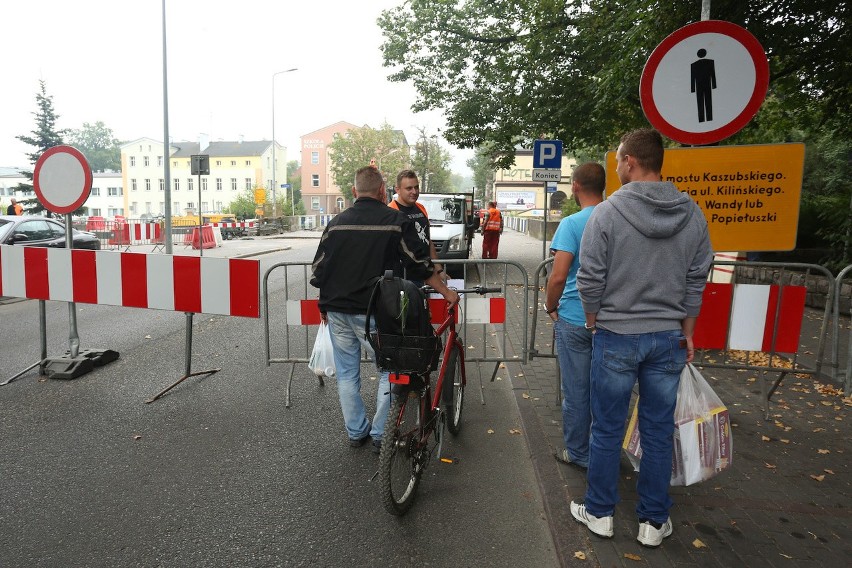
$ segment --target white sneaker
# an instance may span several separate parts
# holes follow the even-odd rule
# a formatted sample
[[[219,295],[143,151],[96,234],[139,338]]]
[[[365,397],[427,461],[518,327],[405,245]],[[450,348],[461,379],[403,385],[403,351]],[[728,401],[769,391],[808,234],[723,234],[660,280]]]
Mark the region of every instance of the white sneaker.
[[[637,539],[643,546],[650,547],[657,547],[661,545],[663,539],[671,535],[673,530],[671,521],[668,518],[665,523],[658,529],[653,526],[650,522],[643,522],[639,524],[639,530]]]
[[[607,516],[598,518],[587,512],[584,504],[572,501],[570,504],[571,513],[575,520],[587,526],[590,531],[595,534],[602,537],[609,538],[613,537],[613,516]]]

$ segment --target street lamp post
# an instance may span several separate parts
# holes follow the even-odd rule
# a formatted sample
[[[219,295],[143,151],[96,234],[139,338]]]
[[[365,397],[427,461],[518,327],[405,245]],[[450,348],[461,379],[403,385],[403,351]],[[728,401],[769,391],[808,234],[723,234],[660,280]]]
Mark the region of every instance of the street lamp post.
[[[276,172],[277,168],[276,155],[275,120],[275,77],[282,74],[297,71],[297,67],[277,72],[272,75],[272,187],[273,209],[273,216],[276,216],[277,210],[276,192],[277,186],[277,179]]]

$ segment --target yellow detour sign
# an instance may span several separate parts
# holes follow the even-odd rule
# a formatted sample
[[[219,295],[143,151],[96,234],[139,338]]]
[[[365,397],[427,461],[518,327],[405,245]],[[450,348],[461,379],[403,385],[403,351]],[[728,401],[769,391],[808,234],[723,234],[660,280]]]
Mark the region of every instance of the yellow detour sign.
[[[712,246],[715,251],[781,251],[795,249],[804,161],[804,144],[788,144],[699,147],[666,149],[662,173],[663,181],[671,181],[678,189],[689,194],[699,205],[707,219]],[[615,151],[606,154],[607,196],[621,186],[615,171]]]
[[[264,188],[259,188],[254,190],[254,199],[256,204],[261,205],[266,202],[266,193]]]

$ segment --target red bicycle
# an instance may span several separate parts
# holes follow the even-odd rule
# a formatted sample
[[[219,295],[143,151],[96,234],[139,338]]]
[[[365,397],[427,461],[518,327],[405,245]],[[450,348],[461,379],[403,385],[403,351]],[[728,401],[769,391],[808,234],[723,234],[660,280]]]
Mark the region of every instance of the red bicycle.
[[[419,375],[390,372],[392,402],[383,435],[379,463],[380,485],[385,508],[391,514],[403,516],[412,506],[422,475],[434,454],[440,459],[445,425],[453,436],[460,432],[466,378],[463,340],[458,335],[456,318],[457,306],[448,306],[446,318],[435,331],[436,337],[447,333],[436,384],[433,391],[429,373]],[[473,288],[456,290],[460,294],[483,294],[502,291],[499,287],[490,288],[478,286]],[[430,292],[433,290],[423,287],[424,291]]]

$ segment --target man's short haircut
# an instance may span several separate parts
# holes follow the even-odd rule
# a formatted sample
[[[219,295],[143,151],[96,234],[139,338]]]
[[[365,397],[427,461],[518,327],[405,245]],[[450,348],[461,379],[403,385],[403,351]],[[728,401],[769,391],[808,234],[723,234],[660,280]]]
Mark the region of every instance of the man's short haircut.
[[[355,178],[355,185],[358,195],[378,196],[380,189],[383,184],[383,179],[380,172],[375,168],[368,165],[357,170]]]
[[[410,178],[414,178],[419,180],[417,174],[414,170],[410,169],[405,169],[400,171],[397,177],[396,182],[396,187],[399,188],[401,187],[403,179]]]
[[[640,129],[626,133],[620,140],[622,147],[622,155],[629,155],[634,157],[641,168],[653,172],[661,172],[663,163],[663,158],[664,154],[662,137],[655,129]]]
[[[593,194],[602,195],[605,189],[605,170],[599,163],[593,162],[587,162],[575,168],[572,175],[572,179],[578,183],[585,190]]]
[[[490,201],[488,205],[492,208],[496,208],[497,206],[497,202],[495,201]]]

